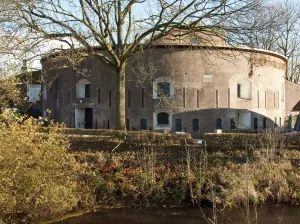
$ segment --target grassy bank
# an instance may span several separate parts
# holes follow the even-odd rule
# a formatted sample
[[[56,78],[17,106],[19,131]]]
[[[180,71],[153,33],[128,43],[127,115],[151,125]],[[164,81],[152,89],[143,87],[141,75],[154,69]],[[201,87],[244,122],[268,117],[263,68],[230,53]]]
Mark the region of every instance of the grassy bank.
[[[300,151],[294,147],[300,136],[296,135],[292,137],[273,132],[267,132],[260,135],[210,135],[206,146],[193,144],[189,135],[177,136],[173,135],[165,136],[159,133],[144,132],[146,133],[130,132],[126,139],[118,148],[114,148],[120,140],[113,138],[109,138],[93,136],[70,136],[72,153],[81,164],[85,164],[90,175],[85,176],[85,183],[93,194],[93,205],[121,203],[125,204],[146,205],[156,204],[175,205],[195,204],[216,205],[222,207],[234,207],[247,204],[276,203],[285,203],[298,204],[300,200],[300,179],[299,165]]]
[[[183,147],[175,149],[168,149],[157,147],[150,147],[145,145],[142,149],[131,150],[111,153],[106,151],[75,152],[74,154],[77,160],[86,165],[91,174],[84,181],[94,194],[94,205],[106,203],[111,204],[118,203],[142,205],[149,204],[181,205],[188,204],[215,204],[222,207],[234,207],[251,203],[255,204],[264,203],[300,203],[300,187],[299,168],[296,164],[292,164],[290,158],[300,158],[298,150],[290,150],[279,154],[274,150],[256,150],[251,152],[246,150],[222,151],[204,150],[203,148]]]

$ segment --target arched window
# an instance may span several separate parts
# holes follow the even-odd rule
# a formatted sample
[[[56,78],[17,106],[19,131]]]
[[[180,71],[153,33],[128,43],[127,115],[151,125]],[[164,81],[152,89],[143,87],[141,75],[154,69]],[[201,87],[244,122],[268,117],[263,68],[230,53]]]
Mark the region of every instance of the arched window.
[[[257,130],[258,128],[258,118],[254,118],[254,130]]]
[[[168,112],[170,111],[163,110],[159,110],[153,113],[153,130],[160,130],[171,129],[172,127],[172,113]]]
[[[267,127],[267,118],[264,118],[263,121],[263,128],[266,129]]]
[[[169,123],[169,114],[165,112],[161,112],[157,114],[157,124],[160,125],[168,125]]]
[[[237,123],[235,119],[233,118],[231,118],[230,121],[230,129],[232,130],[236,130],[237,128]]]
[[[199,125],[199,119],[196,118],[192,120],[193,130],[194,131],[199,131],[200,130]]]
[[[216,129],[222,129],[222,119],[218,118],[217,120],[216,118]]]
[[[90,82],[86,79],[82,79],[78,81],[76,85],[76,97],[77,99],[90,98],[91,96],[90,91],[91,93],[91,86]]]
[[[251,99],[252,97],[252,85],[250,81],[246,79],[245,79],[238,81],[237,86],[237,97],[243,99]]]

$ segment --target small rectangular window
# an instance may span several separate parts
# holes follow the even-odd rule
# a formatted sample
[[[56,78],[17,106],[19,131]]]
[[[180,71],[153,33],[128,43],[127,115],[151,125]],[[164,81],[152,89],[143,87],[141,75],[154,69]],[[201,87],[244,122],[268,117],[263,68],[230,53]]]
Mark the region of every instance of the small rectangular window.
[[[254,130],[257,130],[258,128],[258,118],[254,118]]]
[[[216,108],[220,107],[219,106],[219,94],[217,89],[216,91]]]
[[[100,96],[101,97],[100,93],[101,95],[100,89],[99,87],[98,90],[98,103],[102,102],[99,100],[101,100]]]
[[[216,121],[216,129],[222,129],[222,119],[218,118]]]
[[[142,108],[144,108],[144,88],[142,88]]]
[[[197,108],[199,108],[200,104],[199,99],[200,101],[200,90],[197,90]]]
[[[129,130],[130,128],[130,120],[128,119],[126,119],[126,129]]]
[[[183,87],[183,105],[184,109],[186,106],[186,100],[185,102],[186,96],[186,89],[187,88]]]
[[[177,132],[181,132],[182,130],[182,119],[178,118],[180,119],[175,119],[175,131]]]
[[[143,130],[147,130],[147,119],[140,119],[140,129]]]
[[[193,127],[193,131],[199,131],[200,127],[199,129],[199,119],[193,119],[192,121]]]

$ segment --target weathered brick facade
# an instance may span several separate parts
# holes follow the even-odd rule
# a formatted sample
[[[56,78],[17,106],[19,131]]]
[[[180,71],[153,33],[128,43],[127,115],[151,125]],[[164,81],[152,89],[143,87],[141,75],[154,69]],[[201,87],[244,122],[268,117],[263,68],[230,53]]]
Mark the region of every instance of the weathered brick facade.
[[[141,119],[146,119],[147,130],[170,128],[173,132],[179,129],[193,134],[194,137],[199,137],[208,132],[213,132],[217,125],[217,119],[222,119],[221,126],[224,131],[233,129],[229,119],[234,119],[239,129],[249,130],[254,129],[262,129],[266,126],[272,128],[274,124],[283,125],[285,116],[291,108],[293,103],[289,99],[290,95],[294,96],[294,88],[288,87],[286,94],[284,89],[287,84],[285,80],[286,62],[284,56],[268,51],[220,46],[210,46],[200,47],[179,43],[157,44],[136,55],[129,59],[126,73],[127,77],[126,88],[126,109],[127,125],[130,130],[139,130],[141,126],[145,127],[145,123],[141,124]],[[53,81],[47,90],[47,98],[44,102],[44,109],[50,109],[55,120],[66,123],[68,127],[79,127],[78,118],[83,119],[84,113],[84,108],[92,108],[92,128],[115,128],[114,115],[115,102],[114,93],[114,70],[93,57],[83,61],[80,67],[87,69],[84,76],[71,68],[55,69],[57,58],[53,56],[42,60],[44,79]],[[82,79],[86,79],[90,84],[91,98],[76,99],[76,83]],[[157,86],[157,79],[170,84],[171,97],[154,97]],[[170,118],[169,125],[157,125],[157,116],[158,112],[167,112]]]

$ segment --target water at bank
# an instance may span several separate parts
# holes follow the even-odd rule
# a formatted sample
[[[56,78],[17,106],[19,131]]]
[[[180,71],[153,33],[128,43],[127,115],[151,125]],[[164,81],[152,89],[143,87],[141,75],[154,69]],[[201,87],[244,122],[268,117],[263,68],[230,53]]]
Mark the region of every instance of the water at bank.
[[[56,224],[79,224],[83,223],[88,224],[140,224],[197,224],[211,223],[208,219],[213,220],[213,213],[211,209],[207,208],[176,208],[166,209],[132,208],[120,208],[116,209],[102,209],[99,211],[85,214],[80,216],[69,218]],[[223,213],[218,212],[217,214],[218,224],[229,224],[234,223],[241,224],[245,223],[282,224],[300,224],[300,206],[277,206],[273,205],[271,206],[264,206],[256,209],[251,207],[248,213],[246,209],[238,209],[228,210]],[[247,222],[248,219],[252,222]]]

